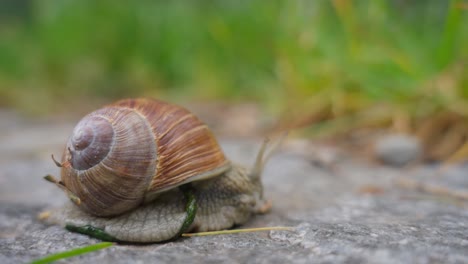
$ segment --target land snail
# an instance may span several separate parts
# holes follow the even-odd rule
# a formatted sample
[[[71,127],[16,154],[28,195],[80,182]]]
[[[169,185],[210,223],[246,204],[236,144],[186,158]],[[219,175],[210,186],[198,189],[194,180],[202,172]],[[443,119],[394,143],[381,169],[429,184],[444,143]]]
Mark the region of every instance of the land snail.
[[[125,99],[106,106],[87,115],[77,124],[65,148],[61,161],[53,160],[61,169],[61,180],[49,175],[44,177],[64,190],[72,202],[57,210],[52,211],[47,220],[52,223],[64,225],[68,230],[85,234],[103,240],[129,242],[159,242],[177,238],[183,232],[197,232],[227,229],[246,222],[252,215],[269,211],[271,204],[264,196],[261,175],[265,163],[274,146],[266,154],[269,140],[265,140],[259,151],[253,168],[249,170],[228,160],[225,156],[213,134],[201,120],[184,108],[173,104],[153,99]]]

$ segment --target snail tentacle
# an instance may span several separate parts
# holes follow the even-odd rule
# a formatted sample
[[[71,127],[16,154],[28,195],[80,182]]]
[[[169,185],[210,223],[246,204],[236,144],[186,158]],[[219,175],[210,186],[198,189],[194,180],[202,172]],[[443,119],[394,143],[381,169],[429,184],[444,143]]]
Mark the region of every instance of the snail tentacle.
[[[261,176],[266,163],[275,152],[281,145],[287,136],[289,132],[284,132],[277,138],[275,143],[272,147],[270,144],[270,138],[265,138],[262,144],[258,153],[254,164],[249,174],[252,179],[257,179]],[[269,149],[267,153],[267,151],[268,147]]]
[[[54,184],[64,191],[72,202],[77,205],[80,205],[82,200],[69,189],[63,184],[63,182],[58,180],[53,176],[49,174],[49,175],[44,176],[44,179]]]

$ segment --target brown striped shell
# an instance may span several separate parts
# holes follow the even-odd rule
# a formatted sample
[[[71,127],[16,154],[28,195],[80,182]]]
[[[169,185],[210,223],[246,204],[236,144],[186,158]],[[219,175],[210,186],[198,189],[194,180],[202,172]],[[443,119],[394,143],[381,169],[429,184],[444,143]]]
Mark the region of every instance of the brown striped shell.
[[[61,173],[62,184],[81,200],[80,207],[93,215],[104,216],[116,215],[131,210],[146,201],[150,201],[159,193],[189,182],[216,176],[229,169],[230,163],[225,157],[217,141],[204,123],[186,109],[169,103],[150,99],[127,99],[109,105],[87,115],[77,124],[68,142],[62,158],[63,167]]]

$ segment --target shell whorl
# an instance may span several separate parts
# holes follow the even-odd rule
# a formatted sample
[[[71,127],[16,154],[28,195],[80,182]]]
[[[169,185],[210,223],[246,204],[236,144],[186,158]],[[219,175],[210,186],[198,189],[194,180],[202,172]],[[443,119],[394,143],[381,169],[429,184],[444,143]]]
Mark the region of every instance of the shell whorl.
[[[91,116],[90,118],[84,119],[76,126],[70,139],[68,146],[68,150],[71,156],[70,161],[72,167],[78,170],[86,170],[96,165],[106,157],[110,150],[113,143],[114,135],[114,130],[111,123],[103,117],[97,116]]]
[[[100,109],[84,117],[77,125],[67,144],[62,160],[70,165],[62,167],[62,181],[67,188],[81,200],[81,208],[94,215],[103,216],[116,215],[131,210],[145,201],[152,200],[156,194],[191,181],[213,177],[227,170],[230,166],[216,140],[205,124],[187,110],[181,107],[160,101],[147,99],[126,99]]]

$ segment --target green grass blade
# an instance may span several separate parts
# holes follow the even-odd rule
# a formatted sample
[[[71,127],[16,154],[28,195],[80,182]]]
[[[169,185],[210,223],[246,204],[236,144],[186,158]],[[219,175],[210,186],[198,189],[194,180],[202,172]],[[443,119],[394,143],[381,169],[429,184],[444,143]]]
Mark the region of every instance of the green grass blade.
[[[457,7],[462,1],[456,0],[450,1],[448,10],[445,21],[445,26],[440,45],[438,49],[436,54],[437,62],[441,68],[445,66],[455,59],[456,59],[457,49],[460,44],[457,43],[460,41],[457,41],[460,37],[462,21],[462,16],[464,11]]]
[[[49,263],[62,259],[69,258],[83,254],[89,253],[95,251],[109,247],[115,244],[111,242],[102,242],[100,243],[99,243],[83,247],[77,248],[71,250],[58,253],[54,254],[52,254],[41,259],[34,260],[30,263],[35,264],[40,264]]]

